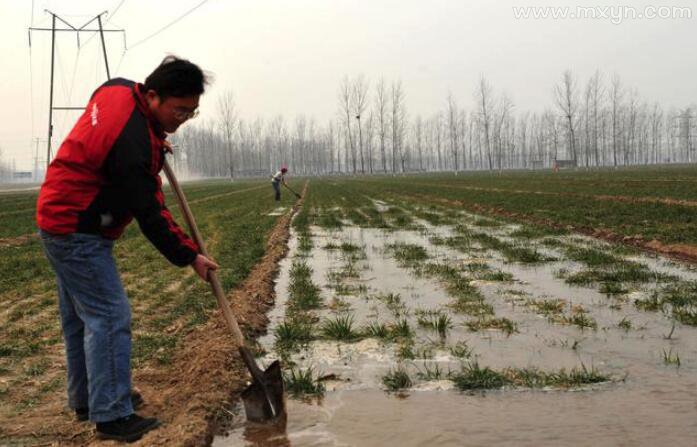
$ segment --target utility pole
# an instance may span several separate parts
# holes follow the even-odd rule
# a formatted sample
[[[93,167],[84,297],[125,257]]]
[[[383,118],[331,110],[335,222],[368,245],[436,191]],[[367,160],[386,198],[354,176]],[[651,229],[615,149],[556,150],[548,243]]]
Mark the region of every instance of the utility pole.
[[[56,42],[56,32],[76,32],[77,40],[78,49],[80,46],[80,32],[98,32],[100,36],[101,45],[106,69],[107,79],[110,79],[110,74],[104,37],[104,32],[118,32],[123,33],[125,50],[125,31],[122,29],[103,29],[101,17],[108,12],[106,10],[79,27],[74,26],[64,19],[49,10],[44,11],[52,15],[52,23],[51,28],[41,28],[29,27],[29,45],[31,48],[31,41],[32,31],[51,32],[51,61],[50,76],[49,99],[49,111],[47,141],[47,150],[46,167],[47,170],[52,158],[52,150],[51,146],[53,131],[53,110],[83,110],[84,107],[63,106],[57,107],[53,104],[55,56]],[[98,24],[97,30],[85,28],[96,20]],[[55,27],[58,20],[67,27],[59,28]]]

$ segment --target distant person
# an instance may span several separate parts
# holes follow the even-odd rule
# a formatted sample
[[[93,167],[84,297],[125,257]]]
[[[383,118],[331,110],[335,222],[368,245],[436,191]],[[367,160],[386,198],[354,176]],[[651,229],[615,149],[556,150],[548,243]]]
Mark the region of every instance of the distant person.
[[[275,200],[280,202],[281,198],[281,187],[280,189],[281,184],[287,187],[284,177],[288,170],[286,167],[283,167],[273,175],[272,179],[272,183],[275,193]]]
[[[159,174],[167,151],[171,151],[165,139],[187,120],[196,116],[200,97],[208,80],[199,67],[186,60],[168,55],[142,84],[120,78],[109,80],[94,92],[84,112],[60,147],[49,167],[38,197],[37,222],[45,253],[56,275],[61,319],[67,359],[67,384],[68,404],[75,412],[78,420],[89,420],[96,423],[97,438],[132,442],[159,425],[157,418],[143,418],[135,413],[133,408],[143,401],[139,395],[131,391],[131,311],[112,253],[113,245],[134,217],[147,238],[170,262],[178,266],[191,266],[202,279],[207,280],[208,270],[219,268],[214,262],[200,254],[197,246],[176,224],[165,204]]]

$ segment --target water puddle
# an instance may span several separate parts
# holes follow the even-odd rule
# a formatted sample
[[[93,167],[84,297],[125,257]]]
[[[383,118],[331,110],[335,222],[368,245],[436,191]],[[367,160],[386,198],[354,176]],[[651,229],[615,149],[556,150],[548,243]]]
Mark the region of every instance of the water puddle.
[[[269,333],[258,341],[269,353],[260,362],[267,363],[279,356],[274,350],[274,329],[285,319],[292,260],[304,260],[312,269],[312,281],[319,286],[325,307],[316,312],[321,322],[347,313],[353,316],[356,330],[372,323],[392,324],[405,319],[415,333],[411,356],[405,357],[398,344],[369,337],[353,343],[317,339],[288,359],[301,369],[311,367],[321,378],[326,390],[324,397],[306,401],[288,399],[288,421],[284,427],[274,429],[244,424],[244,409],[236,408],[237,419],[227,436],[214,439],[213,446],[264,445],[328,446],[441,445],[514,445],[518,446],[563,445],[694,445],[697,429],[697,328],[674,323],[661,313],[639,311],[632,303],[632,295],[616,301],[592,288],[568,286],[556,273],[561,268],[576,269],[580,266],[562,260],[530,266],[505,260],[497,251],[478,249],[463,252],[430,242],[433,236],[447,237],[455,235],[453,228],[419,221],[424,230],[385,230],[347,226],[335,232],[313,227],[313,250],[301,258],[296,237],[291,238],[289,256],[283,260],[276,286],[277,305],[270,313]],[[508,318],[518,329],[510,335],[495,329],[472,331],[465,324],[474,317],[452,312],[447,305],[453,301],[442,280],[420,275],[396,261],[387,246],[394,243],[415,244],[427,249],[429,261],[457,267],[484,261],[493,270],[512,274],[513,281],[473,281],[498,318]],[[507,368],[534,368],[545,371],[590,367],[610,376],[612,381],[566,390],[517,388],[483,392],[459,392],[446,377],[448,371],[460,371],[464,362],[474,362],[499,370]],[[562,300],[565,316],[580,310],[597,325],[590,329],[551,320],[530,306],[530,302]],[[419,316],[431,311],[448,312],[452,325],[445,338],[418,323]],[[693,269],[655,258],[634,255],[632,259],[689,280],[695,277]],[[399,392],[386,393],[382,378],[400,364],[413,380],[412,385]],[[515,226],[476,228],[505,238]],[[352,257],[334,247],[346,242],[360,249]],[[464,343],[472,353],[466,361],[452,349]],[[666,363],[665,356],[679,354],[680,366]],[[573,243],[596,243],[589,239],[577,238]],[[545,253],[554,254],[556,250],[538,246]],[[375,201],[384,211],[390,205]],[[426,374],[438,367],[442,374]],[[350,267],[352,275],[341,276]]]
[[[266,215],[271,216],[279,216],[283,215],[286,211],[287,208],[283,207],[277,207],[277,208],[273,210]]]

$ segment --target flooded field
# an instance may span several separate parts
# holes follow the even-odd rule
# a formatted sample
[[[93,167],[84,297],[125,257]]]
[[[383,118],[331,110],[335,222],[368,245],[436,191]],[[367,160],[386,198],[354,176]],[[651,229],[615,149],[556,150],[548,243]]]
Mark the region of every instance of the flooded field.
[[[372,211],[358,208],[351,219],[337,209],[314,210],[316,225],[292,234],[289,256],[283,260],[276,286],[277,299],[266,336],[259,339],[262,364],[282,357],[289,394],[288,422],[283,428],[254,427],[238,422],[225,437],[216,438],[213,445],[609,445],[694,445],[697,429],[697,332],[691,300],[697,275],[691,267],[577,235],[545,231],[457,211],[374,201]],[[361,223],[368,212],[376,225]],[[237,407],[238,421],[244,421],[243,410]]]

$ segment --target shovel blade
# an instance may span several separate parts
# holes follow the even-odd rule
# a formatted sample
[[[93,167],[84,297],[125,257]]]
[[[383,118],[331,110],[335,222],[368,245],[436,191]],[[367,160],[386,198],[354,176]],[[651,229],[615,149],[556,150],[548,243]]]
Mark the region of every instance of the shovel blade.
[[[279,361],[274,361],[263,373],[260,380],[254,379],[252,383],[243,391],[242,397],[248,421],[257,422],[267,422],[273,420],[284,419],[286,414],[285,409],[285,398],[283,377]]]

